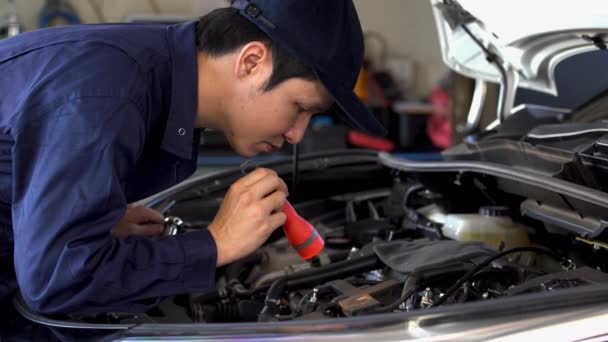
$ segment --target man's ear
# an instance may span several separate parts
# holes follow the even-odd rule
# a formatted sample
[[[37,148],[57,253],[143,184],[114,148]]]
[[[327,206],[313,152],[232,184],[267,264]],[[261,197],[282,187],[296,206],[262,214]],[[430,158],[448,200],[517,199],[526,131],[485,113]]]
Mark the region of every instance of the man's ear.
[[[258,41],[252,41],[242,47],[238,53],[234,69],[234,74],[239,80],[250,76],[263,77],[269,77],[272,71],[272,60],[270,47],[262,42]]]

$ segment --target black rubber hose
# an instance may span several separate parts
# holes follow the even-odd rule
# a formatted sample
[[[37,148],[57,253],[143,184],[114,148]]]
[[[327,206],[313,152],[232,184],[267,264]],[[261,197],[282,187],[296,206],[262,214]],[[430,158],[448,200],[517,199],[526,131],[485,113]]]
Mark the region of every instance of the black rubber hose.
[[[332,279],[372,270],[383,267],[383,265],[379,258],[374,254],[355,259],[339,262],[332,264],[334,267],[323,268],[323,267],[306,270],[302,272],[313,270],[304,275],[295,273],[286,277],[287,281],[286,287],[292,289],[307,286],[312,286]]]
[[[399,308],[399,306],[409,298],[414,292],[415,291],[409,291],[402,295],[399,299],[392,303],[382,307],[378,307],[374,309],[370,312],[363,312],[364,314],[375,313],[384,313],[391,312]]]
[[[330,262],[334,263],[336,262],[343,261],[350,255],[350,251],[348,250],[346,251],[339,252],[333,253],[328,255],[330,260]]]
[[[258,316],[258,322],[265,322],[269,321],[274,318],[275,315],[279,314],[279,299],[284,290],[286,286],[286,281],[284,277],[275,281],[271,286],[267,293],[264,303],[265,304],[262,310]]]
[[[319,267],[306,269],[286,276],[287,280],[292,280],[318,274],[318,273],[331,272],[335,270],[338,270],[344,267],[357,264],[366,264],[372,260],[379,263],[378,257],[374,254],[370,254],[368,255],[362,256],[337,262],[329,264]]]
[[[247,269],[247,266],[251,264],[258,263],[261,259],[261,254],[256,252],[242,259],[230,264],[226,266],[225,272],[225,276],[228,283],[230,283],[230,281],[235,279],[238,280],[242,273],[244,269]]]
[[[407,278],[404,283],[404,285],[402,291],[402,296],[403,296],[407,293],[413,291],[415,291],[418,285],[418,274],[413,272],[409,274],[408,274]]]
[[[252,293],[252,291],[246,288],[239,280],[235,280],[233,279],[229,284],[230,288],[236,296],[250,296]]]
[[[226,282],[228,286],[232,291],[232,292],[238,296],[246,296],[250,294],[250,291],[243,285],[239,279],[244,269],[248,269],[250,265],[258,263],[261,259],[261,254],[257,252],[246,257],[227,266],[225,272]]]
[[[484,267],[488,266],[490,263],[507,255],[520,252],[534,252],[544,254],[554,258],[563,263],[567,261],[553,252],[543,248],[530,246],[528,247],[519,247],[511,249],[501,252],[489,257],[468,272],[461,278],[451,287],[446,291],[444,295],[437,300],[431,307],[437,307],[443,303],[467,281],[480,270]]]
[[[293,273],[282,278],[289,281],[288,288],[295,288],[316,282],[318,283],[321,280],[342,275],[346,272],[358,272],[363,272],[367,270],[372,270],[384,267],[384,265],[381,261],[375,254],[373,254],[353,259],[345,260],[319,267],[312,268]],[[243,291],[239,291],[236,295],[250,296],[268,289],[268,285],[250,289]]]

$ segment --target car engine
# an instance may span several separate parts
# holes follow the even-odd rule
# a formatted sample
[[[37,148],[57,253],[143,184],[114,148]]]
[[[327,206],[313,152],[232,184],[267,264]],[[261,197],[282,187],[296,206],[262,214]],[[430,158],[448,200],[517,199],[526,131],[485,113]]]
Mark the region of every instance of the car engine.
[[[326,200],[336,207],[328,212],[314,208],[322,203],[308,203],[299,208],[306,213],[322,212],[309,218],[326,241],[326,248],[321,254],[308,261],[301,260],[283,237],[268,244],[253,255],[227,266],[218,280],[218,290],[212,293],[190,294],[187,301],[190,317],[197,322],[274,321],[320,319],[423,309],[436,306],[468,302],[542,291],[549,292],[559,289],[593,283],[608,283],[608,274],[603,272],[605,265],[594,264],[577,268],[578,262],[566,257],[559,251],[540,244],[522,243],[506,247],[503,240],[496,246],[477,241],[460,241],[445,238],[440,221],[452,218],[440,212],[441,195],[430,191],[419,184],[397,184],[391,189],[382,189],[333,197]],[[479,209],[484,215],[470,214],[470,220],[485,218],[489,220],[508,218],[509,207],[490,206]]]
[[[108,313],[90,317],[70,317],[75,320],[93,323],[175,323],[264,322],[329,319],[396,312],[407,312],[476,301],[486,301],[538,292],[550,294],[561,289],[594,284],[608,284],[608,245],[598,240],[586,239],[522,214],[521,208],[532,199],[500,191],[494,178],[453,174],[429,177],[400,174],[377,165],[337,170],[302,175],[298,200],[291,201],[298,213],[312,223],[325,241],[325,250],[311,259],[303,261],[291,246],[280,228],[275,231],[266,244],[253,254],[216,270],[216,289],[207,292],[182,294],[163,300],[156,308],[145,313]],[[166,214],[167,234],[179,234],[207,227],[219,207],[226,189],[238,175],[196,186],[168,197],[155,206]]]

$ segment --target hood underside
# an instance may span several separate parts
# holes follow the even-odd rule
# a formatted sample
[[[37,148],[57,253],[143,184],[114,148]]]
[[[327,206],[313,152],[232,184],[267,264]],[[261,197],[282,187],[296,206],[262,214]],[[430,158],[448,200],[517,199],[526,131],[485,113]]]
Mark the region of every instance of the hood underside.
[[[443,60],[450,69],[469,77],[492,82],[501,82],[501,72],[487,60],[488,53],[495,55],[502,63],[504,68],[512,71],[517,77],[517,86],[558,96],[554,76],[557,65],[567,58],[606,47],[605,42],[608,35],[608,10],[600,0],[585,0],[573,2],[542,0],[532,2],[520,0],[499,2],[495,1],[467,0],[431,0],[438,31]],[[484,45],[485,52],[479,45]]]

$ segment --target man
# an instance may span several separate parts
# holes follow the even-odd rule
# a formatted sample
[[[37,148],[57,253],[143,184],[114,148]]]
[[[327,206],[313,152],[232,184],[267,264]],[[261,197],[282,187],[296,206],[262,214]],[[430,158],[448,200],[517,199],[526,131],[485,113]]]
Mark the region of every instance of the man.
[[[31,32],[0,43],[0,242],[4,260],[14,260],[14,271],[3,264],[4,299],[11,297],[15,278],[27,304],[41,313],[93,313],[109,311],[143,312],[156,304],[163,296],[209,289],[215,287],[215,268],[245,256],[257,249],[286,218],[280,211],[288,194],[286,184],[271,170],[258,169],[232,185],[208,230],[161,238],[163,215],[143,206],[127,205],[176,184],[195,171],[201,128],[223,131],[234,150],[245,157],[275,150],[285,143],[299,143],[312,115],[333,107],[357,128],[381,134],[383,129],[352,93],[363,58],[363,39],[357,15],[351,0],[236,0],[230,8],[219,9],[197,21],[168,27],[133,25],[98,25],[69,27]]]

